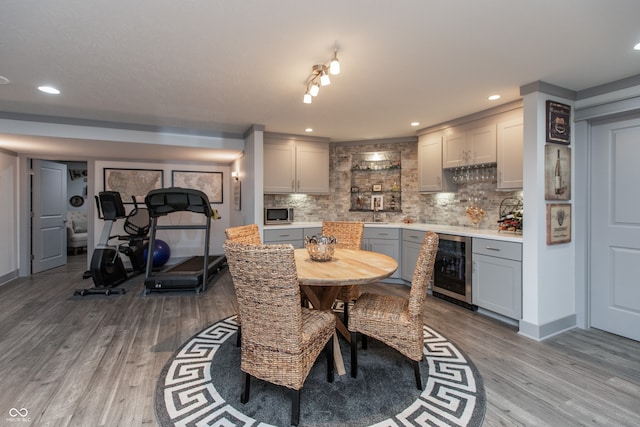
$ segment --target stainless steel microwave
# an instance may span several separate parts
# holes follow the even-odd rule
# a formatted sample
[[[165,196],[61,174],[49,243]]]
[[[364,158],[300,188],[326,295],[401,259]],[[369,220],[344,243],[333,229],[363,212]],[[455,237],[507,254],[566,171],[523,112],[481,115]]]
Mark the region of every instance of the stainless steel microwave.
[[[266,225],[281,224],[291,224],[294,220],[294,215],[293,208],[264,208],[264,222]]]

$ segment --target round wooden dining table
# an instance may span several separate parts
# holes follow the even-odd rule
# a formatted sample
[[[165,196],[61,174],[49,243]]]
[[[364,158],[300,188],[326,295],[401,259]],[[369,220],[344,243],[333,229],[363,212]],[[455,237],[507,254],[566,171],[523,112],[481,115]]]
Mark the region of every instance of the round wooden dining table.
[[[294,250],[298,279],[301,289],[314,308],[322,310],[331,310],[341,286],[368,284],[389,277],[397,270],[398,266],[396,260],[384,254],[368,251],[336,248],[333,258],[328,261],[315,261],[310,258],[306,249],[298,249]],[[334,335],[334,353],[337,373],[344,376],[345,370],[339,348],[338,335]],[[350,333],[340,317],[336,315],[336,329],[350,342]]]
[[[331,260],[322,262],[311,260],[306,249],[295,249],[295,257],[298,279],[302,290],[314,307],[323,310],[331,309],[341,286],[368,284],[389,277],[397,270],[398,265],[395,259],[383,254],[369,251],[337,248]],[[337,318],[337,328],[347,340],[350,340],[350,334],[340,318]]]

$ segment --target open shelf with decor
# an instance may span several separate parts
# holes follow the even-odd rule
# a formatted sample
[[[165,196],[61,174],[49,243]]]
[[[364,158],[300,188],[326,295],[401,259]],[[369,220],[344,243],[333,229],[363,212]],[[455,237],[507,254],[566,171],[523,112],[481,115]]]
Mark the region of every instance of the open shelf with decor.
[[[369,212],[373,211],[384,212],[402,212],[401,207],[401,151],[393,152],[369,152],[353,154],[351,170],[351,190],[350,211],[356,211]]]

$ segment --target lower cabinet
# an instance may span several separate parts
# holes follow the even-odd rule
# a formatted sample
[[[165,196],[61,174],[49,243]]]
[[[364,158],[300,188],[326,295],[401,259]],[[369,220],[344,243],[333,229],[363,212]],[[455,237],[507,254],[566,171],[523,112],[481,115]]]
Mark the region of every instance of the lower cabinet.
[[[268,229],[264,230],[264,237],[263,242],[266,244],[283,244],[290,243],[296,248],[304,248],[304,236],[321,235],[322,229],[321,227],[308,227],[306,228],[276,229]]]
[[[418,258],[420,250],[426,234],[426,231],[402,230],[402,252],[401,273],[402,279],[408,282],[412,281],[415,268]]]
[[[293,228],[289,229],[264,230],[264,237],[263,242],[266,244],[284,244],[288,243],[292,244],[296,248],[304,248],[304,228]]]
[[[500,241],[480,238],[473,238],[472,247],[472,262],[473,266],[472,279],[472,303],[477,306],[516,320],[522,318],[522,243]]]
[[[374,252],[382,253],[395,259],[399,267],[390,278],[401,278],[400,242],[400,229],[396,228],[371,228],[365,227],[363,237],[362,249]]]

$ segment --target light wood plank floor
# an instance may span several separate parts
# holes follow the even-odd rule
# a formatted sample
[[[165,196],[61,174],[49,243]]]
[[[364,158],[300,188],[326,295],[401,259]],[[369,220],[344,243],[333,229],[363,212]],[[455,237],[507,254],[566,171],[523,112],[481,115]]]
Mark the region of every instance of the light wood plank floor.
[[[153,406],[154,390],[160,370],[176,349],[190,337],[208,325],[235,313],[236,302],[231,281],[227,272],[204,293],[156,294],[142,297],[142,275],[134,279],[126,286],[131,290],[124,295],[107,298],[72,298],[73,289],[91,286],[91,281],[81,279],[86,263],[84,256],[73,256],[67,266],[11,282],[0,287],[0,425],[17,425],[8,414],[11,408],[26,408],[32,426],[119,426],[156,425]],[[571,426],[575,425],[640,426],[640,343],[596,330],[574,330],[541,343],[517,335],[513,327],[435,298],[428,298],[426,317],[430,325],[454,342],[470,356],[483,377],[488,401],[484,426]],[[408,288],[397,285],[371,285],[375,291],[406,295]]]

